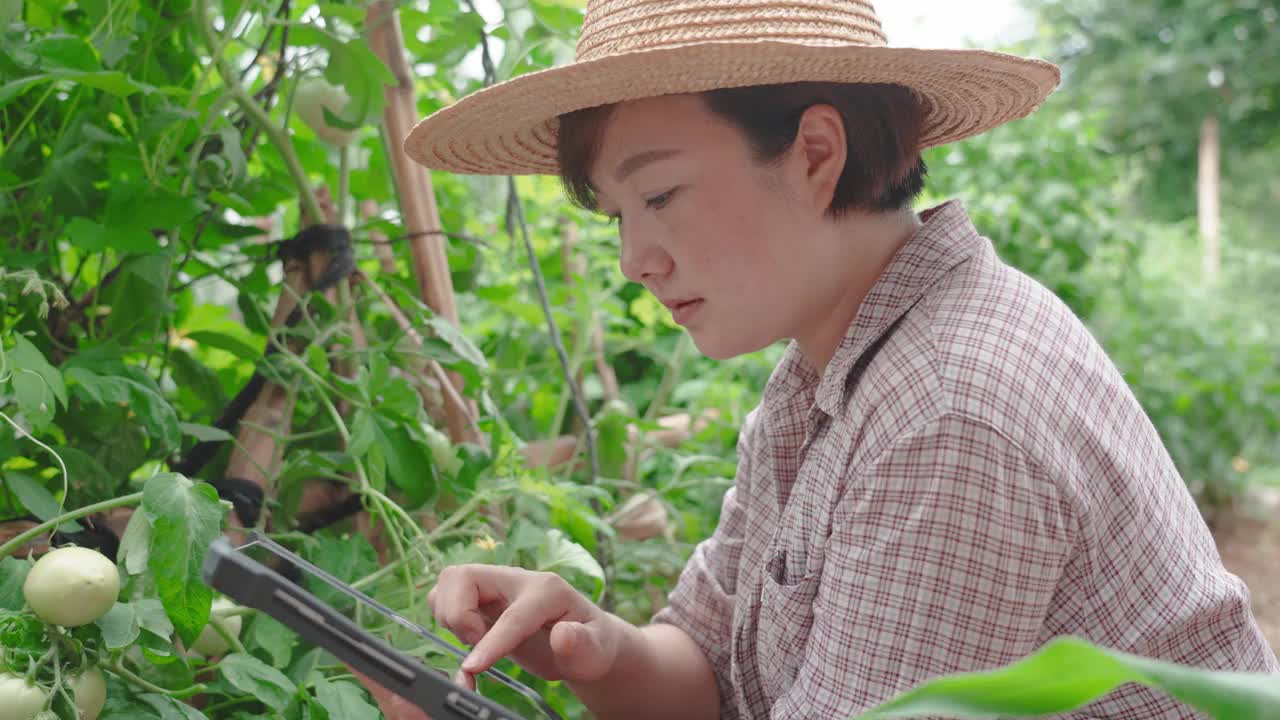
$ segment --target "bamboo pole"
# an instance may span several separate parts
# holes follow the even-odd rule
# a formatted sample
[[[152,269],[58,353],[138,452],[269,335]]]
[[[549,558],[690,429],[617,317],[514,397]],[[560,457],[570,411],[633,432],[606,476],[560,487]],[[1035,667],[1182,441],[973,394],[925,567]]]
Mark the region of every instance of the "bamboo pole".
[[[395,173],[403,223],[408,234],[414,272],[421,296],[436,315],[456,324],[458,320],[438,209],[429,175],[424,167],[412,162],[401,149],[401,143],[417,119],[416,102],[412,75],[408,66],[402,32],[395,6],[388,0],[378,0],[369,6],[366,16],[370,47],[394,75],[396,84],[385,87],[386,104],[384,119],[391,162]],[[467,423],[467,415],[476,416],[475,403],[467,400],[471,412],[463,413],[455,409],[447,410],[447,430],[454,441],[480,442]],[[458,373],[449,373],[449,379],[455,390],[461,392],[464,383]]]
[[[1220,269],[1220,201],[1219,197],[1220,173],[1220,131],[1218,119],[1210,114],[1204,118],[1201,127],[1198,157],[1198,223],[1202,247],[1202,271],[1205,281],[1211,285],[1216,282]]]

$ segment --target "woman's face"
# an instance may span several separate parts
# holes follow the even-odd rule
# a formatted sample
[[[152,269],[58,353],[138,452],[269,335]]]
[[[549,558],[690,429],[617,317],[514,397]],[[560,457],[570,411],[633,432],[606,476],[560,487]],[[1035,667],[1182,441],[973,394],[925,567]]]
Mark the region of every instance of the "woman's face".
[[[754,164],[748,144],[740,132],[711,113],[697,96],[682,95],[653,98],[621,104],[610,116],[591,175],[602,211],[621,218],[621,270],[628,279],[642,284],[672,311],[674,320],[687,328],[701,352],[712,358],[728,358],[760,349],[780,339],[795,337],[822,294],[822,283],[811,275],[833,258],[823,256],[819,228],[826,205],[809,190],[822,184],[802,181],[797,185],[786,161],[779,168],[765,169]]]

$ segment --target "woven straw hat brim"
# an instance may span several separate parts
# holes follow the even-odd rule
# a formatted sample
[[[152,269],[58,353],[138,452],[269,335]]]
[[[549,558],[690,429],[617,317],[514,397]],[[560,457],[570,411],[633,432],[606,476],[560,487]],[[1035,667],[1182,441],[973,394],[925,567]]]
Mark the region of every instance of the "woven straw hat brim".
[[[558,116],[578,109],[662,95],[698,92],[718,88],[806,81],[857,83],[894,83],[914,89],[921,99],[926,115],[922,145],[925,149],[971,137],[1032,113],[1060,83],[1060,69],[1046,61],[983,50],[910,48],[878,46],[813,46],[768,40],[742,42],[722,41],[614,55],[529,73],[473,93],[425,118],[414,127],[403,144],[408,156],[426,167],[461,174],[498,175],[557,174]]]

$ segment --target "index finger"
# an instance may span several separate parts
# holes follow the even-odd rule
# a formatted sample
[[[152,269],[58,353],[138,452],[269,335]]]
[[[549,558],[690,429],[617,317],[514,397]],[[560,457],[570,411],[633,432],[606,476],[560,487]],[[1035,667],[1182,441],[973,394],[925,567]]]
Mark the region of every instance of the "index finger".
[[[473,675],[486,671],[498,660],[511,653],[528,638],[542,630],[545,624],[564,615],[563,608],[557,607],[545,597],[530,594],[522,596],[512,603],[474,647],[461,666],[464,671]]]

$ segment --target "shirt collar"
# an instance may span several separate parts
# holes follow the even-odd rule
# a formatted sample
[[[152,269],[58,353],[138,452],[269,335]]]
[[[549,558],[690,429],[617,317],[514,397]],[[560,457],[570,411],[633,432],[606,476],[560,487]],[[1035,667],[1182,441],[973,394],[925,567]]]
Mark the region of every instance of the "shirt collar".
[[[830,416],[836,415],[842,403],[848,380],[857,361],[948,271],[970,257],[981,248],[984,240],[976,230],[960,200],[952,200],[919,213],[922,224],[891,260],[864,299],[821,378],[812,364],[804,357],[795,341],[791,342],[774,376],[784,393],[809,395],[817,383],[815,400],[818,408]]]

